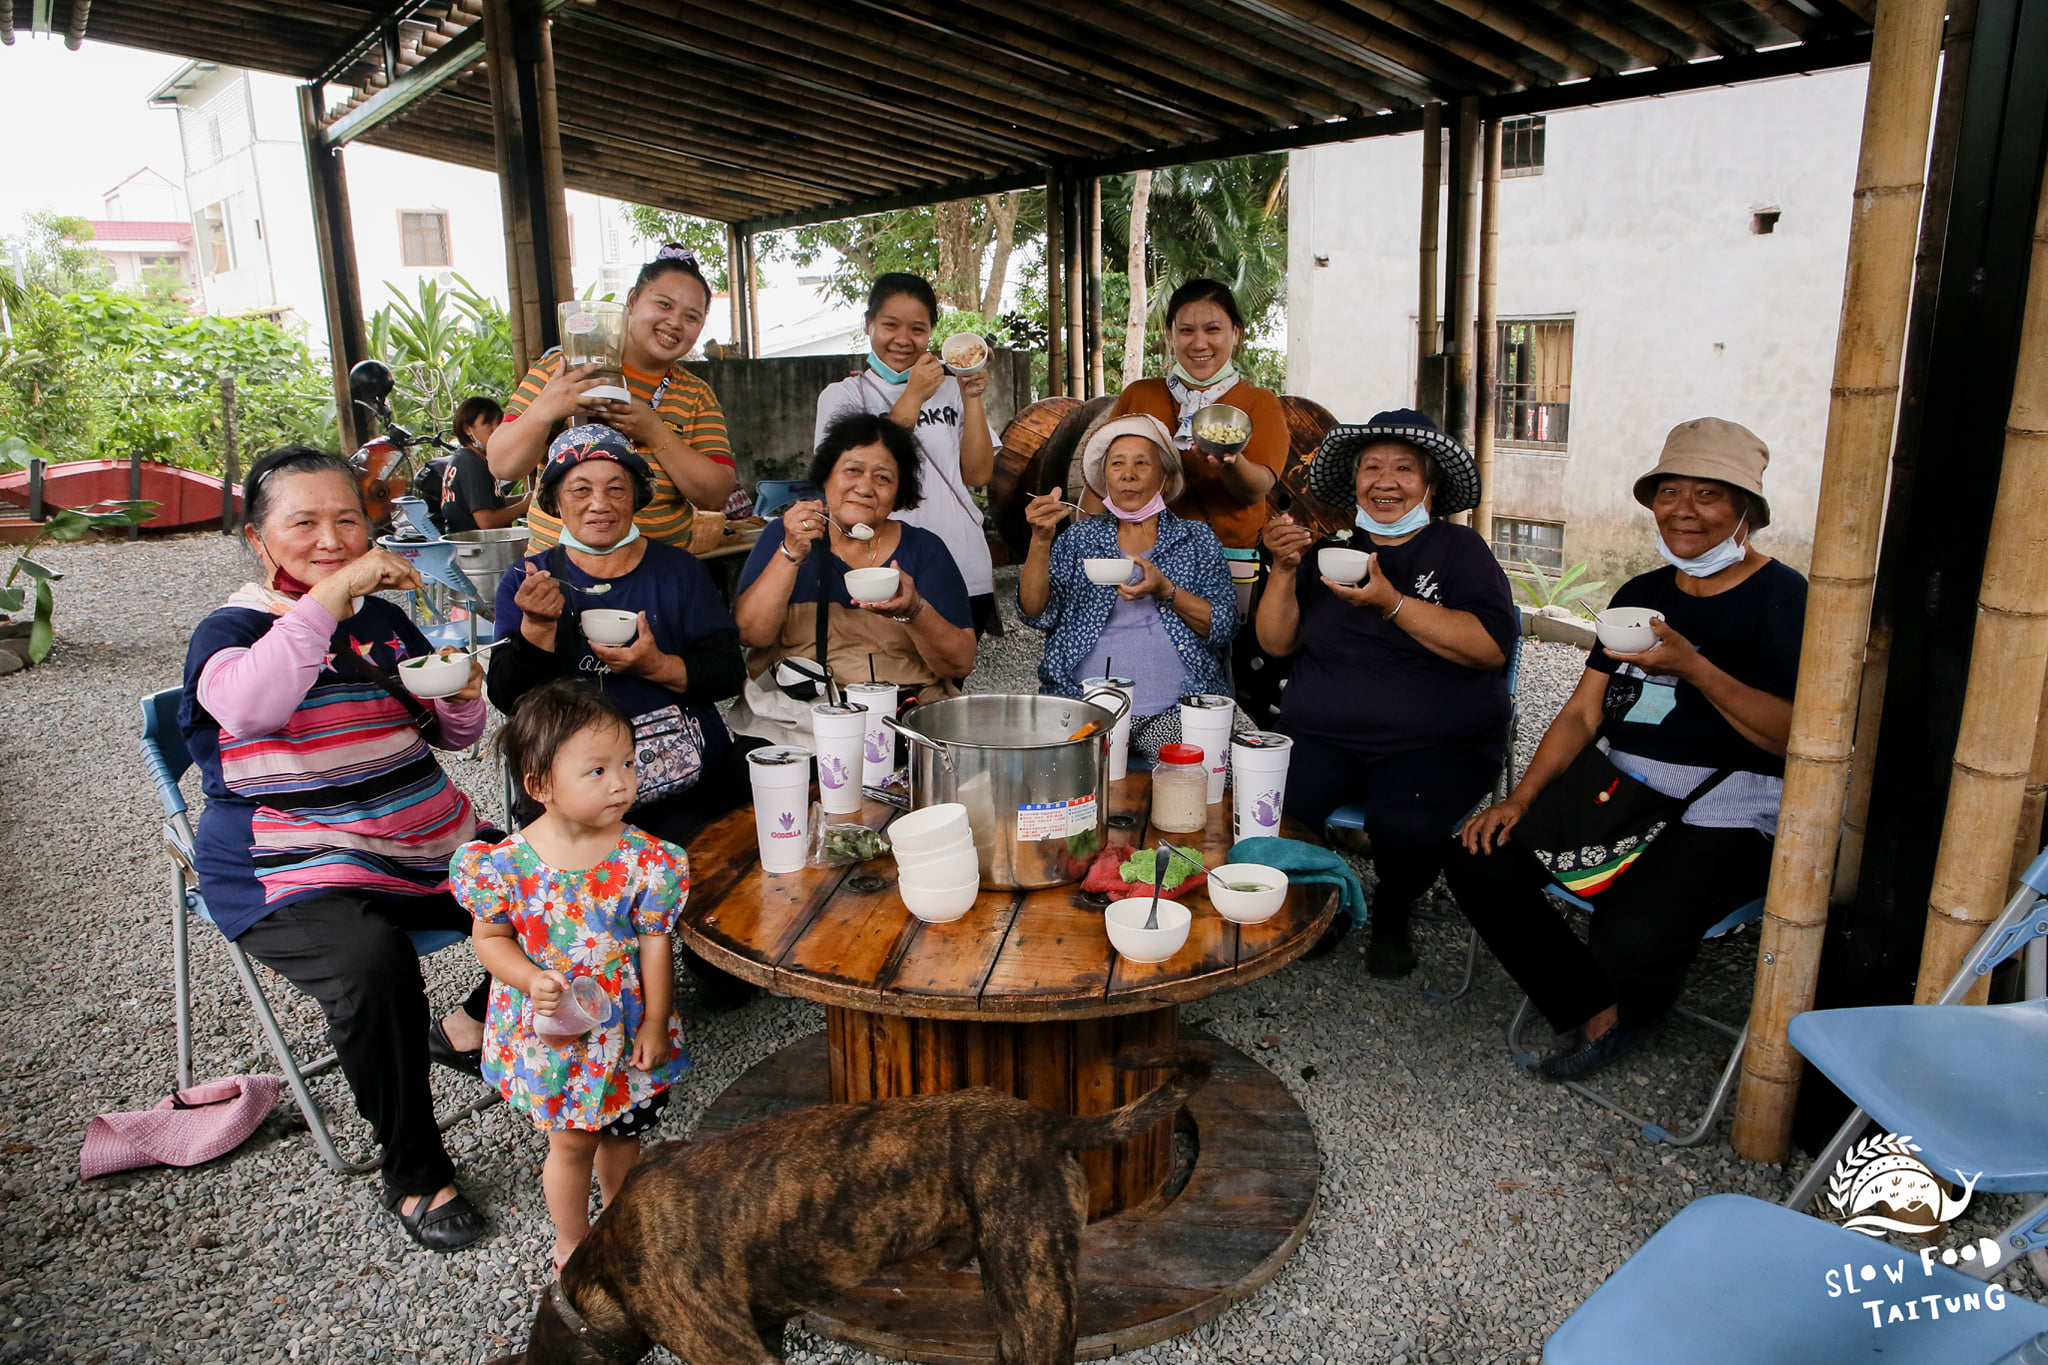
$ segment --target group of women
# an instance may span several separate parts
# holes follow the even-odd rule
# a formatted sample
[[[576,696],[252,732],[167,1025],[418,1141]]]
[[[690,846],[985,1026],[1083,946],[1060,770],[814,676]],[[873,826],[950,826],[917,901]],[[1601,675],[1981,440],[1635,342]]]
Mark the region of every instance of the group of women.
[[[305,447],[272,452],[249,471],[245,508],[261,573],[193,632],[182,721],[209,797],[198,836],[199,875],[222,931],[319,1000],[348,1081],[383,1150],[384,1201],[421,1245],[451,1250],[483,1235],[483,1218],[455,1188],[428,1094],[428,1061],[477,1070],[488,978],[459,1010],[432,1020],[407,929],[466,926],[447,888],[449,855],[477,834],[476,814],[430,753],[472,744],[485,725],[484,692],[502,712],[562,678],[593,682],[631,719],[641,778],[630,822],[674,844],[745,799],[745,751],[806,736],[820,670],[896,683],[906,706],[955,694],[974,666],[978,636],[999,626],[988,545],[972,493],[994,469],[983,374],[952,375],[929,350],[938,302],[917,276],[884,275],[868,299],[866,367],[820,395],[811,482],[821,491],[769,522],[746,563],[730,610],[686,549],[694,507],[724,507],[737,482],[723,417],[711,389],[679,365],[701,332],[712,294],[690,253],[667,247],[628,294],[624,401],[593,395],[595,376],[543,355],[506,404],[470,414],[462,497],[479,527],[514,519],[489,482],[529,479],[530,555],[506,574],[494,604],[499,647],[453,699],[422,704],[390,676],[427,642],[377,591],[418,585],[409,564],[373,546],[370,523],[345,462]],[[1360,803],[1379,882],[1366,957],[1376,975],[1412,971],[1407,908],[1445,873],[1466,915],[1563,1036],[1546,1074],[1580,1076],[1622,1054],[1672,1001],[1703,927],[1763,889],[1796,671],[1805,581],[1748,544],[1768,520],[1761,441],[1715,418],[1681,425],[1634,494],[1653,514],[1667,568],[1630,580],[1615,600],[1660,611],[1654,648],[1627,655],[1595,648],[1582,680],[1506,799],[1485,805],[1508,757],[1509,681],[1520,629],[1504,575],[1478,534],[1447,519],[1479,500],[1472,456],[1419,412],[1392,411],[1330,433],[1308,471],[1317,501],[1354,510],[1354,530],[1325,538],[1271,506],[1289,438],[1278,400],[1233,367],[1244,323],[1226,286],[1197,279],[1168,300],[1169,374],[1130,385],[1083,439],[1073,477],[1025,508],[1031,538],[1016,590],[1022,621],[1045,635],[1041,689],[1068,696],[1113,670],[1136,679],[1133,742],[1142,755],[1175,738],[1181,695],[1231,691],[1232,639],[1250,629],[1264,654],[1293,660],[1276,727],[1296,738],[1285,806],[1313,830],[1339,805]],[[1574,790],[1588,750],[1665,797],[1696,798],[1606,889],[1584,943],[1542,894],[1551,868],[1515,838],[1552,786]],[[1250,415],[1251,441],[1233,457],[1206,455],[1191,439],[1194,414],[1221,401]],[[631,613],[634,635],[622,645],[588,639],[578,617],[593,606]],[[1317,552],[1346,543],[1372,556],[1362,582],[1324,578]],[[900,571],[885,600],[855,600],[845,574],[869,566]],[[1086,558],[1130,559],[1127,581],[1097,586],[1079,567]]]

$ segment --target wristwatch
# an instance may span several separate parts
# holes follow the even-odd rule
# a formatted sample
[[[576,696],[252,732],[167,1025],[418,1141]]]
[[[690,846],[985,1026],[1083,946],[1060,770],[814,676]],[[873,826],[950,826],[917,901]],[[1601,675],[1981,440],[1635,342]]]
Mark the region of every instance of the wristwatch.
[[[888,618],[897,623],[907,625],[915,621],[925,609],[925,600],[920,597],[912,608],[906,614]]]

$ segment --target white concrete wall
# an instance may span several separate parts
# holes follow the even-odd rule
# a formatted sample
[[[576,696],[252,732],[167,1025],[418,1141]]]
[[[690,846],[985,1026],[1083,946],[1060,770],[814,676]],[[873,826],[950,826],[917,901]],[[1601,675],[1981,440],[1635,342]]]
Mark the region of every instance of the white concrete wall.
[[[1758,544],[1803,569],[1810,549],[1842,285],[1865,79],[1863,68],[1548,116],[1545,171],[1501,183],[1499,317],[1565,316],[1575,321],[1570,450],[1563,456],[1501,450],[1494,479],[1497,514],[1566,522],[1566,563],[1587,559],[1609,576],[1653,564],[1650,518],[1629,497],[1633,477],[1650,468],[1671,425],[1707,414],[1749,425],[1773,450],[1765,485],[1775,520]],[[1419,137],[1408,135],[1294,153],[1290,198],[1289,391],[1318,400],[1348,422],[1413,401],[1416,358],[1417,239],[1421,189]],[[1752,234],[1751,213],[1769,207],[1782,212],[1773,234]]]

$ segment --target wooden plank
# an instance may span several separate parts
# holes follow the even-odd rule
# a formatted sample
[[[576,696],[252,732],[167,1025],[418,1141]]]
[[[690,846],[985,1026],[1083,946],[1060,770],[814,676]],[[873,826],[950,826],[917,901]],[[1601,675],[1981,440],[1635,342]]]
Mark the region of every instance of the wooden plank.
[[[963,919],[942,925],[916,924],[882,989],[899,998],[886,1008],[914,1008],[932,1012],[954,1006],[946,1011],[969,1014],[979,1011],[981,994],[1025,897],[1023,892],[984,890]],[[911,918],[899,905],[895,913]]]
[[[1021,907],[986,979],[979,1001],[983,1014],[994,1015],[1043,1009],[1054,1004],[1106,1012],[1104,998],[1113,956],[1098,910],[1077,908],[1068,898],[1052,899],[1040,892]]]
[[[884,858],[846,868],[827,906],[807,926],[778,964],[784,973],[805,975],[843,987],[844,1003],[849,1007],[878,1004],[886,983],[895,978],[897,961],[922,925],[904,907],[896,892],[894,863]],[[870,891],[855,890],[849,883],[880,883]]]

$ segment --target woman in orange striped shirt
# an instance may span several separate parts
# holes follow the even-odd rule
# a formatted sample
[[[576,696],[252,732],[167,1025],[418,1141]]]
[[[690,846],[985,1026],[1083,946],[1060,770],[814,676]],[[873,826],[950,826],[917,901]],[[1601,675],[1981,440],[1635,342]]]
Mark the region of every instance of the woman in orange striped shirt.
[[[635,515],[635,525],[647,538],[688,548],[695,508],[722,509],[737,483],[724,415],[710,386],[679,363],[693,349],[705,323],[712,293],[689,249],[669,243],[641,270],[626,300],[628,311],[623,360],[630,403],[590,397],[584,392],[598,383],[594,366],[570,371],[559,348],[543,353],[521,381],[486,449],[493,476],[508,480],[526,478],[544,459],[552,436],[571,422],[595,419],[626,435],[648,462],[654,483],[654,499]],[[563,542],[561,522],[535,507],[528,512],[529,553]]]

